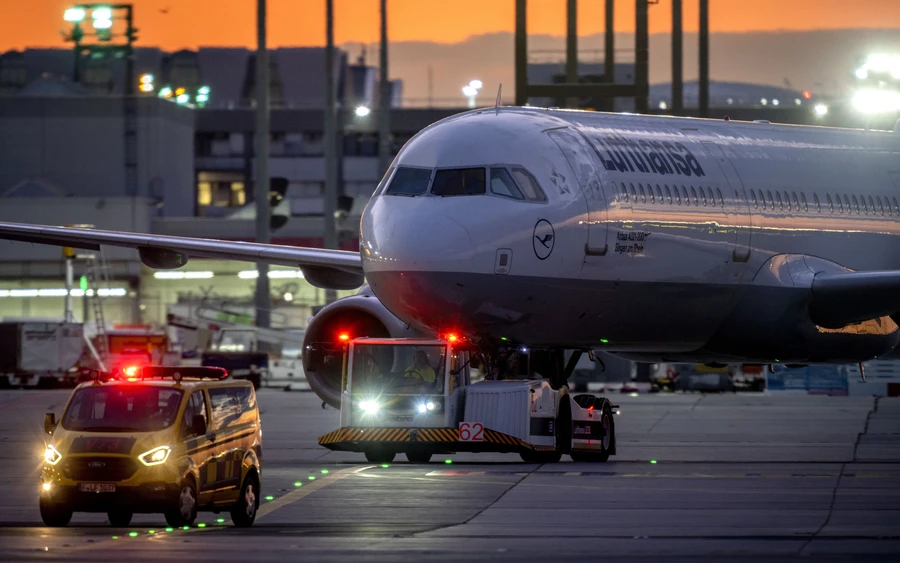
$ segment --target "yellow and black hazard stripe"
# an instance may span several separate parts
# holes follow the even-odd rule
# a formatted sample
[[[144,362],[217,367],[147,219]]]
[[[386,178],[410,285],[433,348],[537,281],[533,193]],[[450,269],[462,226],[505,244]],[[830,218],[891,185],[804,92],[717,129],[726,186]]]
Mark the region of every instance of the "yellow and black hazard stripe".
[[[488,429],[484,429],[483,434],[485,442],[492,443],[499,443],[517,446],[523,442],[519,439],[509,435]]]
[[[415,434],[416,441],[423,442],[454,442],[458,440],[458,430],[451,428],[428,428],[426,429],[418,429]]]
[[[459,431],[455,428],[369,428],[360,428],[346,427],[334,431],[319,438],[318,444],[325,445],[347,442],[374,441],[381,442],[421,442],[446,443],[459,441]],[[525,443],[518,438],[503,433],[488,429],[483,429],[483,443],[501,444],[513,446],[521,446]]]

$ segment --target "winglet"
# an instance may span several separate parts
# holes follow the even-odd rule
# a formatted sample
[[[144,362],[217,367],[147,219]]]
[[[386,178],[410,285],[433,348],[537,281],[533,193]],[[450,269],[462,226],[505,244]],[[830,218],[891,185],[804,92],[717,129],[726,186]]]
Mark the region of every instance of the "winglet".
[[[499,84],[499,85],[497,94],[495,102],[495,115],[499,113],[500,102],[501,102],[502,83]]]

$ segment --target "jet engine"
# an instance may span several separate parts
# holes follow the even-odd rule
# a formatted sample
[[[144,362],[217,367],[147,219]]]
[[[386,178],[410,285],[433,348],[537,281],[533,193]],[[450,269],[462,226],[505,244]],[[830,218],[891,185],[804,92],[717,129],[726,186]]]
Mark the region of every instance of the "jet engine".
[[[343,340],[362,337],[387,338],[420,337],[424,336],[421,332],[411,327],[392,314],[365,285],[356,295],[344,298],[326,306],[313,317],[306,330],[303,345],[303,365],[306,377],[313,391],[326,403],[340,409],[341,399],[342,361],[342,346]]]

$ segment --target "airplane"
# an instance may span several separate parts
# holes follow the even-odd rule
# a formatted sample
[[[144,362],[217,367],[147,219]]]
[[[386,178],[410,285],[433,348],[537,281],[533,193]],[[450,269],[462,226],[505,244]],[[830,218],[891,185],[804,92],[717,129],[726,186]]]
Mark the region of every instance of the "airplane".
[[[393,337],[458,333],[491,350],[523,347],[533,353],[537,370],[565,375],[563,349],[602,350],[636,361],[765,364],[853,363],[900,356],[900,126],[893,132],[519,107],[497,107],[464,112],[426,127],[403,145],[360,218],[360,253],[240,242],[0,222],[0,238],[97,250],[101,244],[136,248],[144,264],[154,268],[180,268],[192,257],[264,262],[300,267],[308,281],[318,287],[362,290],[322,308],[307,328],[304,347],[331,340],[347,330],[354,336]],[[307,378],[321,399],[334,406],[340,405],[340,372],[331,367],[307,365]]]

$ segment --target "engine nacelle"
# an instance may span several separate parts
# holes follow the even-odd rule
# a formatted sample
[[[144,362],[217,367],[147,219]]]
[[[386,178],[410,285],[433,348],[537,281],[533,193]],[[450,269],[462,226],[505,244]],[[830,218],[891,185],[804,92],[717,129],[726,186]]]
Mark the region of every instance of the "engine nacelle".
[[[341,395],[342,364],[339,349],[341,343],[340,335],[345,334],[351,338],[366,337],[389,338],[420,337],[424,336],[421,332],[410,327],[391,313],[365,285],[356,295],[341,299],[325,307],[314,316],[306,329],[303,345],[303,366],[307,380],[312,390],[326,403],[340,409]]]

